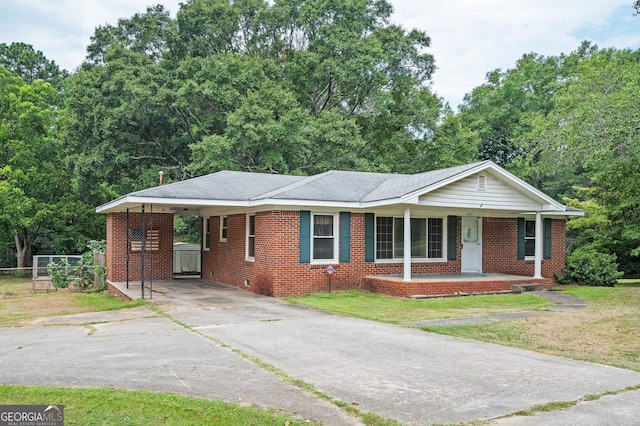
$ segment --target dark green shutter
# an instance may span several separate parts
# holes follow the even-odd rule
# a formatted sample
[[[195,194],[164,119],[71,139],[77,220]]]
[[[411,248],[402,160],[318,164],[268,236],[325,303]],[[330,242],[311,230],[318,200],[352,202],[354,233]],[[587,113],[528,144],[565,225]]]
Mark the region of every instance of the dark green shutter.
[[[350,240],[351,212],[340,212],[340,221],[339,225],[340,227],[339,234],[340,234],[339,238],[340,262],[350,262],[350,248],[351,244]]]
[[[549,218],[545,218],[543,223],[544,227],[544,233],[543,231],[544,236],[543,257],[545,259],[551,259],[551,250],[552,228],[552,220]]]
[[[375,262],[375,218],[373,213],[365,213],[365,262]]]
[[[517,234],[518,250],[517,257],[520,261],[525,259],[525,218],[517,218]]]
[[[300,263],[310,263],[310,247],[311,217],[310,211],[300,211],[300,248],[299,259]]]
[[[454,262],[457,258],[457,238],[458,216],[447,216],[447,259]]]

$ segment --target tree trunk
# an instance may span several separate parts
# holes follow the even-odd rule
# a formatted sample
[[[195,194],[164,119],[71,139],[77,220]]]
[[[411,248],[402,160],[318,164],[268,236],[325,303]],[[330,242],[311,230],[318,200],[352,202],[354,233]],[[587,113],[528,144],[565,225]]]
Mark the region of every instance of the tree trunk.
[[[25,258],[29,245],[26,239],[23,240],[18,232],[14,236],[16,247],[17,268],[24,268]]]

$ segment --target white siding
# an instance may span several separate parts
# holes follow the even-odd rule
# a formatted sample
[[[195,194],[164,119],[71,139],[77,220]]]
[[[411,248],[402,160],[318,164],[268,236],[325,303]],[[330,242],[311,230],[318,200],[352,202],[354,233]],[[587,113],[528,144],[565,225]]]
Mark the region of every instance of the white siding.
[[[457,207],[461,208],[503,210],[533,211],[541,209],[542,205],[539,201],[526,196],[521,192],[489,173],[481,172],[450,184],[419,197],[419,205],[430,206]],[[485,190],[478,190],[478,175],[486,176]]]

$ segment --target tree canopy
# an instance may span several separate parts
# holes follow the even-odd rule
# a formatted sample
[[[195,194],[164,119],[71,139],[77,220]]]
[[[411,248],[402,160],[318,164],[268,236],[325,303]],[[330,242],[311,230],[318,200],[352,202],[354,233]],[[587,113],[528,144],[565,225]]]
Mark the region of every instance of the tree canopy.
[[[430,41],[425,32],[404,29],[389,23],[392,8],[385,0],[313,1],[292,0],[266,1],[192,0],[182,5],[174,21],[162,6],[155,6],[118,23],[97,28],[88,49],[87,62],[69,80],[67,87],[73,167],[85,186],[94,188],[103,181],[121,193],[148,184],[160,168],[168,171],[171,178],[178,179],[225,169],[281,173],[310,174],[332,168],[397,171],[424,170],[424,165],[416,161],[415,153],[432,143],[441,103],[427,86],[435,67],[433,57],[427,51]]]
[[[55,62],[47,59],[41,51],[36,51],[33,46],[25,43],[18,42],[8,45],[5,43],[0,43],[0,66],[20,77],[28,83],[32,83],[36,80],[41,80],[49,83],[55,88],[59,88],[63,80],[68,76],[68,72],[59,68]]]
[[[45,229],[50,229],[60,220],[64,210],[61,204],[69,190],[69,178],[62,167],[61,150],[61,141],[55,137],[55,128],[64,112],[56,109],[52,104],[58,92],[48,83],[38,80],[28,83],[0,67],[0,220],[6,238],[10,237],[14,240],[18,267],[23,266],[26,253]]]
[[[640,192],[639,148],[640,50],[601,49],[587,41],[568,54],[545,56],[532,52],[524,54],[510,69],[489,71],[483,84],[469,91],[456,114],[429,88],[436,60],[429,52],[430,40],[425,32],[403,28],[391,22],[392,6],[385,0],[190,0],[182,4],[174,19],[162,5],[151,6],[142,12],[96,28],[88,46],[85,63],[70,75],[26,43],[0,44],[0,238],[3,246],[13,245],[21,264],[27,249],[75,251],[78,246],[103,234],[102,218],[92,213],[95,206],[128,192],[156,184],[160,169],[169,182],[224,169],[307,175],[333,169],[414,173],[488,158],[557,199],[586,210],[586,217],[569,222],[571,247],[582,246],[616,256],[627,273],[640,275],[637,258],[640,253]],[[180,230],[187,235],[193,223],[186,221]]]
[[[574,242],[570,248],[587,245],[603,253],[616,255],[623,269],[634,276],[640,274],[637,258],[640,253],[640,222],[638,214],[640,195],[640,172],[638,168],[640,151],[638,103],[640,99],[640,51],[601,49],[586,41],[575,51],[567,55],[547,57],[526,53],[511,70],[496,70],[487,74],[486,82],[468,94],[456,118],[478,135],[481,157],[496,161],[547,193],[587,212],[586,216],[569,223],[570,236]],[[453,138],[459,140],[463,134],[459,130]]]

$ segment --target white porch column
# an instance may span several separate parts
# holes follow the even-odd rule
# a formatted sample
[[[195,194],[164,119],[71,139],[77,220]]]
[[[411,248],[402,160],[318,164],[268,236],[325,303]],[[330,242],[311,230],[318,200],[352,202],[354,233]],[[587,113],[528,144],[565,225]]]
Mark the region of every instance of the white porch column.
[[[410,220],[411,216],[411,210],[409,206],[406,206],[404,210],[404,240],[403,263],[403,281],[411,281],[411,224]]]
[[[543,244],[543,234],[541,213],[536,211],[535,232],[535,246],[534,269],[534,278],[542,278],[541,271],[542,254]]]

